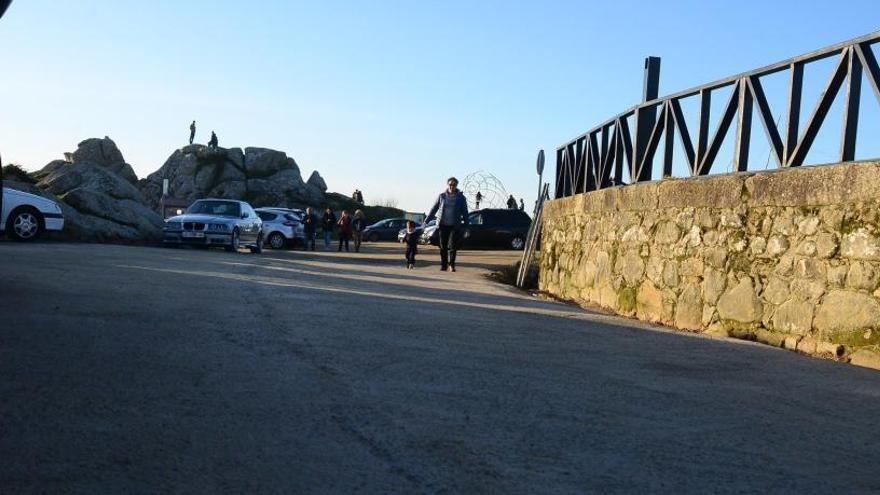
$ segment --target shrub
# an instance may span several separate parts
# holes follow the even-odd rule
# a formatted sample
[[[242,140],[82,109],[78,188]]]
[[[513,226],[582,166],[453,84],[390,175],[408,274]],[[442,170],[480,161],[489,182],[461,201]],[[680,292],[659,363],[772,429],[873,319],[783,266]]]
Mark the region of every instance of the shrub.
[[[24,183],[35,184],[37,181],[30,177],[30,176],[20,165],[14,164],[9,164],[2,167],[2,173],[4,179],[16,181]]]

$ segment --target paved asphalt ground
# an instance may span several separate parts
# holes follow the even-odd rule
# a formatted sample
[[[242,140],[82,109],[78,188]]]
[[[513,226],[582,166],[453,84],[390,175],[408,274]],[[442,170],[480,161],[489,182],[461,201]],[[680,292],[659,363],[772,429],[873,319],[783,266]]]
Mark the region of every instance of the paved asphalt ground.
[[[371,245],[361,254],[271,252],[259,255],[213,251],[51,243],[27,245],[0,242],[0,493],[574,493],[667,492],[860,493],[880,490],[880,373],[748,343],[674,333],[533,298],[484,279],[483,266],[512,262],[515,253],[464,252],[458,273],[439,273],[436,251],[426,251],[417,270],[404,270],[401,250],[393,244]]]

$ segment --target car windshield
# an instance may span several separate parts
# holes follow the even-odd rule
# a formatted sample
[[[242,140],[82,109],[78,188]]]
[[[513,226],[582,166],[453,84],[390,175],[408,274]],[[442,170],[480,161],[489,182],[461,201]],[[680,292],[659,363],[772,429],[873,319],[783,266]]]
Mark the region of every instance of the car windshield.
[[[190,206],[186,212],[189,214],[202,214],[220,216],[239,217],[241,212],[239,203],[230,201],[197,201]]]

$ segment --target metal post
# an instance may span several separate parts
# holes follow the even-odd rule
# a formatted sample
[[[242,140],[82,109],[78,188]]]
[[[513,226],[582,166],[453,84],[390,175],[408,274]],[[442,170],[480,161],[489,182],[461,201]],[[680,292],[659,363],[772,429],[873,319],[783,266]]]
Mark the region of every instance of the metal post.
[[[633,182],[651,180],[652,170],[652,163],[646,163],[639,171],[638,166],[642,161],[647,151],[650,136],[657,118],[657,105],[642,107],[636,111],[636,139],[634,157],[634,172],[639,175],[631,177]],[[642,103],[657,99],[659,91],[659,79],[661,58],[650,56],[645,59]]]

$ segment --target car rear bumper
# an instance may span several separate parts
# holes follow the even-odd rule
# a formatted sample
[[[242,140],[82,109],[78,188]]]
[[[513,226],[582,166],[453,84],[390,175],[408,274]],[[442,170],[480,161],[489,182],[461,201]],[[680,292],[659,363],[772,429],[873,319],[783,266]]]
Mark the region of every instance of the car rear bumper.
[[[217,233],[204,233],[204,237],[184,237],[182,232],[164,232],[163,237],[163,242],[167,244],[204,245],[202,246],[219,245],[228,245],[231,241],[231,234]]]

